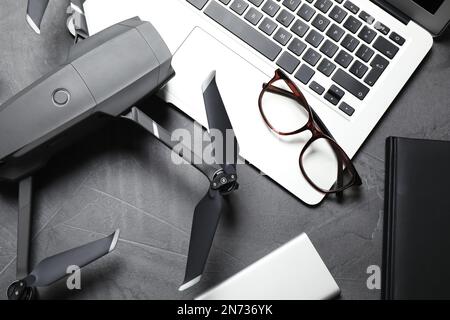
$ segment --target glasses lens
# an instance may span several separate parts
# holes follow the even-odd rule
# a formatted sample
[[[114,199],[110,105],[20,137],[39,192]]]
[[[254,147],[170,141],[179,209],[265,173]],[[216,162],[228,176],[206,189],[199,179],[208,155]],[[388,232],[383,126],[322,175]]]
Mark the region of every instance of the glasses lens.
[[[314,141],[305,151],[301,159],[302,164],[305,174],[316,187],[324,191],[336,191],[342,188],[348,187],[353,181],[353,176],[349,170],[345,170],[345,164],[339,160],[339,153],[337,145],[325,138],[321,138]],[[342,172],[340,177],[338,180],[338,171]]]
[[[280,80],[273,83],[273,87],[284,90],[284,94],[278,91],[268,89],[264,92],[261,105],[262,111],[267,120],[269,125],[275,130],[282,133],[291,133],[304,127],[307,123],[309,119],[309,115],[307,111],[295,98],[292,92],[285,82],[285,81]]]

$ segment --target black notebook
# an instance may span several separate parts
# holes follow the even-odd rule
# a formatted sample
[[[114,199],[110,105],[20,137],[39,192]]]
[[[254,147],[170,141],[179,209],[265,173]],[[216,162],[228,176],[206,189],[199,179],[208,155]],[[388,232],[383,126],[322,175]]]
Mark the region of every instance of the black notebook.
[[[383,268],[383,279],[382,298],[387,299],[450,299],[450,142],[408,139],[390,137],[387,141],[385,206]]]

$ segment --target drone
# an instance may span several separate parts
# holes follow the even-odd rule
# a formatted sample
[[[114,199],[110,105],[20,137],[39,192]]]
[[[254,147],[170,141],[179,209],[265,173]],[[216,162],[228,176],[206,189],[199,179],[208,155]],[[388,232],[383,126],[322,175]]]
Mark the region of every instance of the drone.
[[[238,189],[237,162],[238,144],[216,81],[216,74],[213,70],[201,87],[210,130],[218,130],[226,140],[223,145],[212,139],[212,146],[215,151],[213,164],[205,161],[202,156],[186,147],[181,151],[177,149],[183,142],[172,140],[170,133],[137,107],[138,102],[156,93],[176,75],[172,65],[172,54],[158,32],[151,23],[135,17],[116,24],[92,36],[89,35],[83,9],[83,1],[71,0],[68,11],[67,27],[75,38],[75,43],[71,48],[66,62],[25,89],[0,106],[0,181],[19,183],[16,281],[9,286],[6,297],[11,300],[29,300],[37,298],[37,288],[49,286],[65,277],[68,267],[75,266],[82,268],[106,255],[115,249],[119,240],[119,230],[104,238],[44,259],[30,271],[30,234],[33,211],[33,175],[47,164],[52,157],[99,128],[101,123],[117,118],[136,124],[153,135],[170,149],[201,172],[208,179],[208,191],[195,208],[194,212],[184,281],[179,290],[186,290],[199,282],[204,271],[221,215],[227,210],[226,197]],[[40,33],[40,26],[48,4],[49,0],[28,0],[26,20],[35,33]],[[226,146],[232,143],[235,149],[230,151]]]

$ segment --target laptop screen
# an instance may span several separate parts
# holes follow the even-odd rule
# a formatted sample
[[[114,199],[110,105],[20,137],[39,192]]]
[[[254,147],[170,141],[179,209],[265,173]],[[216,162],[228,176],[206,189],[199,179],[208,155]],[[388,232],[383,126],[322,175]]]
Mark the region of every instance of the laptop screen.
[[[444,0],[412,0],[415,2],[430,13],[435,14],[441,6],[443,4]]]
[[[370,0],[376,3],[381,3],[385,2],[397,8],[402,13],[415,22],[421,25],[431,33],[434,35],[439,35],[445,30],[446,26],[450,24],[450,0]]]

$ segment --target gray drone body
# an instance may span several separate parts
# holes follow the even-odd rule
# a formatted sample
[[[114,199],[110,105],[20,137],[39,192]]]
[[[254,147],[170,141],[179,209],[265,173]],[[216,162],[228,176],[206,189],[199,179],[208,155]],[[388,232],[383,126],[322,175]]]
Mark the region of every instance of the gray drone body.
[[[148,22],[144,22],[137,18],[133,18],[113,26],[77,44],[72,48],[66,63],[19,93],[0,107],[0,180],[10,180],[15,181],[27,176],[47,163],[50,157],[73,141],[99,127],[99,122],[107,116],[117,117],[128,110],[138,101],[162,87],[174,74],[171,64],[172,56],[167,46],[155,28]]]

